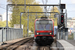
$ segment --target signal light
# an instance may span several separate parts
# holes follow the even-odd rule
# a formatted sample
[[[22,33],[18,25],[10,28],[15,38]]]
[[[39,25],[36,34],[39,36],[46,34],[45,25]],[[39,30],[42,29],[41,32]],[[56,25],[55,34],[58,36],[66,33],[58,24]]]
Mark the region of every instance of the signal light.
[[[62,15],[61,17],[63,17]]]
[[[63,21],[64,20],[60,21],[63,22]]]
[[[64,15],[61,15],[61,24],[64,24]]]

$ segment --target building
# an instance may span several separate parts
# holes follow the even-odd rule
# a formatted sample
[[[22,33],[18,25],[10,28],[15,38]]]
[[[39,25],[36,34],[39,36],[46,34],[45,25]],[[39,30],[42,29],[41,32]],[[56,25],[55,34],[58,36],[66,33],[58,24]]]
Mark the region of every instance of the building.
[[[71,35],[71,32],[75,32],[75,18],[72,19],[68,19],[67,22],[67,28],[69,28],[68,31]]]
[[[70,28],[75,28],[75,19],[70,19],[72,20],[67,20],[67,27]]]
[[[14,28],[20,28],[20,24],[14,24]],[[21,23],[21,27],[23,30],[23,25]]]

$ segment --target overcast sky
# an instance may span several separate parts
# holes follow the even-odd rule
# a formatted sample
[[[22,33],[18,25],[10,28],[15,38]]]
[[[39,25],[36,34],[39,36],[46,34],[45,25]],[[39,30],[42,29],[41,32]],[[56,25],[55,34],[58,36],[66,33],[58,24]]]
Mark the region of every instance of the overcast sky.
[[[68,13],[68,17],[75,17],[75,0],[61,0],[61,3],[65,3],[66,4],[66,8]],[[5,16],[6,10],[6,6],[7,2],[6,1],[8,0],[0,0],[0,14],[4,15],[3,16],[4,21],[6,16],[6,14]],[[47,4],[59,4],[59,0],[48,0]],[[42,0],[35,0],[41,4],[43,4]],[[44,1],[45,1],[46,0],[44,0]]]

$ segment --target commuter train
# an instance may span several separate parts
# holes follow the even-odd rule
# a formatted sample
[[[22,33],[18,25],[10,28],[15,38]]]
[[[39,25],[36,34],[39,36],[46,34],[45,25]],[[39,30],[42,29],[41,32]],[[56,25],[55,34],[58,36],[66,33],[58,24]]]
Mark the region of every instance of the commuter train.
[[[34,39],[37,44],[42,45],[51,45],[53,43],[54,39],[53,40],[54,34],[54,21],[51,19],[46,18],[48,17],[41,17],[40,19],[36,19],[34,23]]]

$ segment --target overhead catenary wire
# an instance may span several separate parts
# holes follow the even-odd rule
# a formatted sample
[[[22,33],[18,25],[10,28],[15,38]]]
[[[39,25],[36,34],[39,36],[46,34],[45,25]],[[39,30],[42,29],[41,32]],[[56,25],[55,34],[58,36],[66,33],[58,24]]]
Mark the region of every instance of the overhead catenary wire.
[[[47,6],[44,6],[44,11],[46,12],[45,15],[47,15]],[[46,4],[47,4],[48,0],[45,0],[47,2],[45,3],[44,2],[44,0],[43,0],[42,1],[42,3],[45,4]]]
[[[4,8],[0,6],[0,8],[4,9],[6,8]]]
[[[5,10],[7,9],[0,6],[0,8],[1,8]],[[9,10],[7,11],[11,11],[11,12],[13,11]]]

